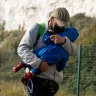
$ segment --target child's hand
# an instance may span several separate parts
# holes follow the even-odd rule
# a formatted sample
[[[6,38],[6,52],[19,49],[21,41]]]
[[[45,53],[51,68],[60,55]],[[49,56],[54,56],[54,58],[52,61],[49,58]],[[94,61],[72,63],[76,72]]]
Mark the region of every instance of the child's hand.
[[[63,44],[65,41],[65,37],[63,37],[57,34],[53,35],[51,35],[50,38],[55,44]]]

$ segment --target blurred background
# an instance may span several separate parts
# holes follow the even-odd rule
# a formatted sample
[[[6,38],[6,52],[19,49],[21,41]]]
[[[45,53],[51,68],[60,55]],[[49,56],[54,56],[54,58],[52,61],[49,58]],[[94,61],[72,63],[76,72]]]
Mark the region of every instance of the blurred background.
[[[80,34],[78,39],[77,39],[75,43],[78,47],[80,43],[81,45],[82,43],[82,53],[81,57],[80,74],[80,87],[79,92],[80,90],[80,95],[78,96],[96,96],[96,5],[96,1],[94,0],[14,0],[16,1],[10,0],[0,0],[0,96],[26,96],[26,93],[23,86],[20,82],[21,77],[25,74],[24,70],[22,70],[15,74],[12,71],[13,66],[17,65],[20,60],[19,56],[17,54],[17,48],[20,41],[22,37],[28,28],[32,26],[33,24],[37,22],[39,23],[43,22],[47,22],[49,17],[49,13],[54,10],[54,9],[59,7],[63,7],[67,8],[70,14],[71,18],[70,22],[70,26],[78,29]],[[57,96],[76,96],[77,84],[77,80],[78,72],[77,74],[78,68],[78,57],[70,57],[70,60],[64,70],[64,79],[61,85],[60,84],[60,89],[56,95]]]

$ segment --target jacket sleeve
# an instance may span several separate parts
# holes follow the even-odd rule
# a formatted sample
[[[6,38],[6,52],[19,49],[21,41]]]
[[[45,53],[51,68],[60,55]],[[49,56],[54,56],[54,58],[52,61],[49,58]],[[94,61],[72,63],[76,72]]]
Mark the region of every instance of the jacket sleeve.
[[[60,63],[56,65],[58,66],[56,66],[58,71],[60,72],[60,71],[64,70],[64,69],[66,66],[68,60],[67,60],[63,58],[60,62]]]
[[[50,36],[52,36],[48,33],[45,33],[43,37],[43,40],[45,44],[49,45],[50,44],[55,44],[51,41]]]
[[[66,37],[66,42],[61,46],[68,52],[69,56],[76,56],[78,52],[77,49],[76,45],[70,41],[66,36],[65,39]]]
[[[21,41],[19,45],[17,50],[18,54],[20,57],[21,58],[22,58],[25,63],[32,66],[33,68],[37,69],[39,66],[41,62],[41,60],[33,53],[32,53],[31,49],[32,51],[36,41],[36,38],[38,33],[39,25],[37,24],[35,24],[31,29],[26,32]]]

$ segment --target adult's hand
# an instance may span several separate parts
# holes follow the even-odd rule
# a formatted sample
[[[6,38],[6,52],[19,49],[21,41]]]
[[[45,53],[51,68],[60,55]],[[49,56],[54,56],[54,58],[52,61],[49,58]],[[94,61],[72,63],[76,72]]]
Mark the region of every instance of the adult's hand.
[[[41,71],[45,71],[48,70],[49,66],[47,62],[42,61],[42,62],[39,67],[39,68]]]
[[[50,38],[55,44],[61,44],[65,43],[65,39],[66,41],[65,37],[63,37],[57,34],[53,35],[51,35]]]

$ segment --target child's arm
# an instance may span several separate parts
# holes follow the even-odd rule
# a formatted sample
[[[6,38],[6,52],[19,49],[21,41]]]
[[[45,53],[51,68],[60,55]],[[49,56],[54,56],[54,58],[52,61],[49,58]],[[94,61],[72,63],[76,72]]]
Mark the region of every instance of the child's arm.
[[[48,32],[44,34],[43,39],[44,43],[48,45],[50,44],[54,44],[50,38],[51,34],[52,33],[48,31]]]
[[[54,35],[52,36],[51,34],[52,39],[53,37],[53,42],[56,44],[62,44],[62,47],[67,51],[70,56],[76,56],[77,54],[77,48],[73,42],[78,38],[79,34],[79,32],[74,28],[66,28],[65,27],[64,32],[57,34],[59,35]],[[54,41],[54,39],[55,39],[55,40]]]
[[[61,34],[66,37],[72,42],[73,42],[78,38],[79,34],[78,30],[75,28],[65,28],[63,33]]]

